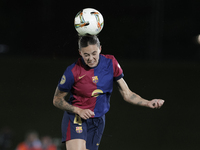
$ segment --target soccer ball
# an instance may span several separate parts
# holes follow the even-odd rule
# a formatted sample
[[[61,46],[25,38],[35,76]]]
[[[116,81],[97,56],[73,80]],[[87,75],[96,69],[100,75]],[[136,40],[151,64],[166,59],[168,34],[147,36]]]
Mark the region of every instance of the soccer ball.
[[[92,8],[86,8],[79,12],[78,13],[75,17],[74,22],[75,29],[76,29],[79,34],[84,36],[85,35],[97,35],[102,29],[104,25],[104,21],[103,17],[100,12]]]

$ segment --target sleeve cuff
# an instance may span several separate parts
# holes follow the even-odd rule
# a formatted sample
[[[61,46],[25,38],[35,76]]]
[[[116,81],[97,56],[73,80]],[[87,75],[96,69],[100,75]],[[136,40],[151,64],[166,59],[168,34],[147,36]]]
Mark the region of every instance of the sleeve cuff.
[[[63,87],[58,86],[58,89],[61,91],[65,92],[69,92],[70,90],[62,88]]]
[[[124,77],[124,76],[123,72],[122,74],[116,77],[114,77],[114,81],[116,81]]]

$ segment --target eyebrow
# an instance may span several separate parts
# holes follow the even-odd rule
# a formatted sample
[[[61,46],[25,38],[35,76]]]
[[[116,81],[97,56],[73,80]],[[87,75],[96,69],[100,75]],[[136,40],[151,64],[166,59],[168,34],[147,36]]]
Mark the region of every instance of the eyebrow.
[[[93,51],[91,54],[97,53],[97,51]],[[89,53],[84,53],[84,55],[89,55]]]

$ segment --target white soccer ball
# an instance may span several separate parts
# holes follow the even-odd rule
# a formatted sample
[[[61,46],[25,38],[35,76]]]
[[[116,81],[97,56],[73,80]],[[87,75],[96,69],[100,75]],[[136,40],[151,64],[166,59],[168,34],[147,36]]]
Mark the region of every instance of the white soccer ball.
[[[102,14],[98,11],[92,8],[86,8],[79,12],[78,13],[75,17],[74,22],[74,24],[75,28],[80,35],[97,35],[102,29],[104,25],[104,20]]]

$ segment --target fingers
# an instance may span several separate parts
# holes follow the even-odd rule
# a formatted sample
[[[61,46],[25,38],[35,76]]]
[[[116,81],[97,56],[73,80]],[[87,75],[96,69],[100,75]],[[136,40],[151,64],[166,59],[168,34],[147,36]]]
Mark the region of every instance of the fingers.
[[[80,112],[79,116],[84,119],[85,119],[85,120],[90,118],[95,115],[94,112],[89,109],[84,109]]]
[[[160,107],[164,104],[164,100],[160,99],[159,99],[152,100],[153,104],[152,103],[153,108],[158,108],[156,109],[162,108]]]
[[[85,119],[88,119],[94,115],[94,113],[90,110],[86,110],[84,114]]]

